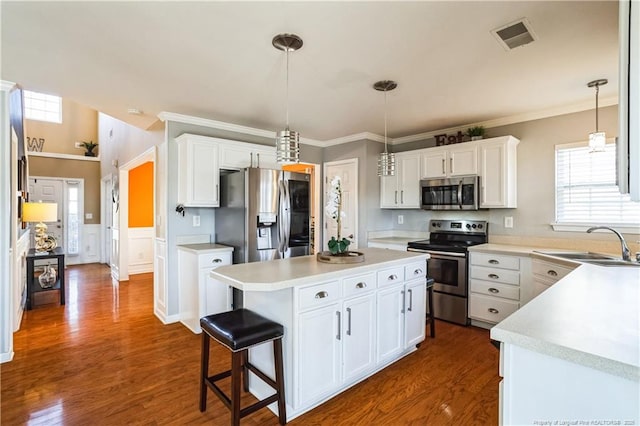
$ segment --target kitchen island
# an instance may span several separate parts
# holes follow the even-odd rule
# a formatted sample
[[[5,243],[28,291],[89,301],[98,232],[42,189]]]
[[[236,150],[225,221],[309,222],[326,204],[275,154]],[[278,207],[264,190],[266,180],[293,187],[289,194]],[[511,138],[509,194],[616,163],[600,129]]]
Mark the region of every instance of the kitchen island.
[[[504,379],[500,384],[500,424],[640,424],[640,267],[606,267],[583,264],[534,299],[491,329],[491,338],[501,342],[500,374]]]
[[[214,285],[230,285],[243,291],[243,306],[283,325],[285,332],[283,339],[285,388],[288,421],[324,402],[415,350],[425,337],[426,295],[426,266],[427,254],[373,248],[359,249],[365,256],[365,262],[352,264],[330,264],[318,262],[315,256],[308,256],[219,267],[210,273]],[[270,343],[253,347],[250,351],[251,362],[269,375],[274,376],[272,348]],[[252,374],[250,378],[250,391],[260,400],[272,393],[272,389]],[[277,407],[274,403],[268,408],[277,413]]]

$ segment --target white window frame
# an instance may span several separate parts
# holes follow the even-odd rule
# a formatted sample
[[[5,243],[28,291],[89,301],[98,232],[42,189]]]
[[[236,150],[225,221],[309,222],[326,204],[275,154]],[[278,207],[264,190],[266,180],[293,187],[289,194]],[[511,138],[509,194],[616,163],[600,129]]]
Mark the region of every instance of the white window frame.
[[[26,90],[24,90],[23,93],[24,101],[25,119],[62,124],[62,98],[58,96]],[[37,107],[33,105],[33,102],[42,102],[42,107]],[[45,118],[35,113],[36,111],[40,113],[45,113]],[[55,114],[55,117],[46,117],[51,114]]]
[[[63,180],[63,189],[64,193],[63,197],[64,203],[64,210],[63,208],[64,220],[65,243],[68,247],[70,239],[69,234],[70,234],[69,217],[69,190],[70,186],[76,186],[78,190],[78,218],[79,222],[78,229],[78,245],[79,249],[77,253],[69,253],[67,248],[65,251],[67,255],[74,257],[80,256],[82,251],[83,243],[84,210],[84,178],[69,178]]]
[[[554,217],[554,222],[551,225],[554,231],[569,232],[586,232],[586,230],[593,226],[605,225],[612,226],[619,231],[623,233],[629,233],[640,234],[640,224],[626,223],[578,222],[556,222],[557,217]],[[554,216],[557,214],[557,198],[558,194],[557,187],[557,160],[556,152],[560,149],[564,149],[582,147],[587,147],[589,142],[583,141],[582,142],[578,142],[555,145],[554,150]],[[615,144],[615,139],[611,138],[607,140],[607,145]],[[597,156],[597,153],[592,154]]]

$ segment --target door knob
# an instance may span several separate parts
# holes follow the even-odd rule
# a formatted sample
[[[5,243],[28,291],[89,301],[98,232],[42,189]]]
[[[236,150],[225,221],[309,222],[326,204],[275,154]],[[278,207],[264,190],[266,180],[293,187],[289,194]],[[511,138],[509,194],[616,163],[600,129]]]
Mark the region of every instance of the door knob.
[[[350,239],[353,239],[355,237],[353,236],[355,235],[352,234],[348,235],[349,240]]]

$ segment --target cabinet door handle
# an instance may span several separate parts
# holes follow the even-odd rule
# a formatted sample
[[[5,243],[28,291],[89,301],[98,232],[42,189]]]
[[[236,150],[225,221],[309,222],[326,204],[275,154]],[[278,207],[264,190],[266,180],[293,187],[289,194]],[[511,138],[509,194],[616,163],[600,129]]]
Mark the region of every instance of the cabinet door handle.
[[[495,265],[500,263],[499,261],[494,259],[491,259],[487,262],[490,264],[491,264]]]
[[[251,152],[250,155],[250,166],[251,168],[255,167],[253,165],[253,152]]]
[[[445,165],[445,161],[446,161],[443,157],[442,162],[442,174],[444,175],[446,174]]]
[[[547,274],[551,276],[555,277],[559,274],[554,270],[549,270],[548,269]]]
[[[348,308],[346,309],[347,313],[347,329],[346,334],[350,336],[351,334],[351,308]]]
[[[419,275],[423,273],[422,269],[421,268],[417,268],[419,269],[414,270],[414,275]]]
[[[321,291],[317,293],[316,293],[315,297],[316,299],[320,299],[328,297],[328,292],[326,291]]]
[[[493,314],[497,314],[500,312],[497,309],[493,308],[488,308],[488,312],[492,313]]]
[[[402,189],[401,191],[401,204],[405,203],[404,202],[403,199],[403,195],[404,191]]]
[[[256,153],[257,161],[257,166],[259,169],[260,165],[260,154],[258,153]]]
[[[358,289],[362,289],[366,287],[367,286],[366,283],[362,282],[358,282],[355,287]]]
[[[408,290],[409,296],[409,304],[408,311],[412,311],[412,289],[410,289]]]
[[[499,276],[496,274],[489,274],[488,277],[494,279],[499,279]]]
[[[336,311],[337,319],[337,331],[336,338],[337,340],[341,340],[341,332],[340,334],[341,326],[341,315],[340,311]]]
[[[397,204],[398,202],[398,197],[397,199],[398,191],[396,191],[398,190],[394,191],[394,203]]]
[[[450,173],[453,173],[454,169],[453,157],[451,157],[450,160]]]
[[[499,293],[499,290],[495,288],[489,288],[488,291],[495,294]]]
[[[215,189],[215,200],[218,201],[219,201],[219,186],[220,185],[216,184]]]
[[[222,260],[220,258],[216,258],[212,260],[212,263],[222,263]]]
[[[402,299],[402,306],[401,313],[405,314],[405,294],[404,290],[401,291]]]
[[[392,281],[397,279],[398,278],[397,275],[393,274],[388,276],[388,281]]]

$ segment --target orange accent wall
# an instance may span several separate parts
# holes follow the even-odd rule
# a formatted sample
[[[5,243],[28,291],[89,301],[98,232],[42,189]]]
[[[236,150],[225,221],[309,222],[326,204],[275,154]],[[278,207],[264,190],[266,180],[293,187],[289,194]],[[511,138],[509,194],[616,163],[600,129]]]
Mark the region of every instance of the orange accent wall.
[[[128,215],[129,227],[152,227],[154,223],[153,212],[154,208],[153,191],[153,162],[147,162],[129,171],[129,210]]]

